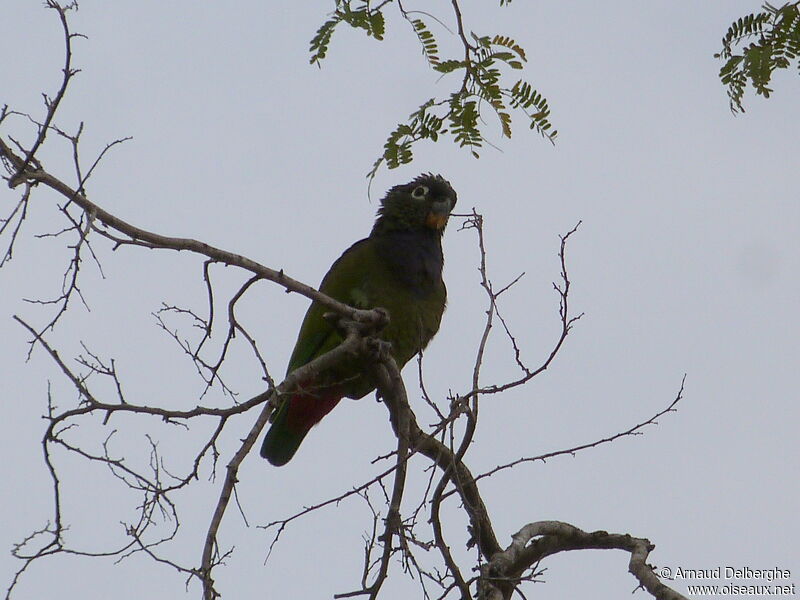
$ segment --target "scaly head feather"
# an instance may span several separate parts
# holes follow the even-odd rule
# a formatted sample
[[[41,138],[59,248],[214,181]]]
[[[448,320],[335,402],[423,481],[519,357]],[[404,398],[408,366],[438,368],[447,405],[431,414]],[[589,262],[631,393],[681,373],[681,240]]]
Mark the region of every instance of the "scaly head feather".
[[[451,212],[457,201],[457,195],[447,180],[441,176],[428,173],[420,175],[411,182],[392,187],[381,202],[376,221],[372,230],[372,235],[378,235],[392,231],[433,230],[442,233],[446,225]]]

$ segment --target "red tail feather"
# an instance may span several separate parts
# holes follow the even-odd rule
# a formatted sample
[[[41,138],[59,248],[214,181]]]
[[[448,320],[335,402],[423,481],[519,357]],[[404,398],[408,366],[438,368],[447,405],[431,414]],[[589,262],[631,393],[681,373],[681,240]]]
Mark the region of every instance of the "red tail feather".
[[[260,454],[274,465],[279,466],[286,464],[294,455],[309,430],[334,408],[343,395],[338,388],[330,388],[312,392],[308,391],[297,393],[290,397],[279,410],[274,422],[264,439]]]
[[[342,398],[341,392],[337,390],[322,390],[317,393],[300,393],[292,396],[289,403],[286,425],[291,432],[307,432],[334,408]]]

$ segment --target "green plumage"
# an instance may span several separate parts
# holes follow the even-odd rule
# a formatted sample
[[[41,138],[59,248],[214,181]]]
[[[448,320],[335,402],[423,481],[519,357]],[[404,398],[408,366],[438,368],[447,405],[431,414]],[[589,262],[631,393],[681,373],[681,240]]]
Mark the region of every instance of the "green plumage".
[[[382,202],[378,218],[369,237],[354,244],[333,264],[320,285],[320,291],[338,300],[358,308],[382,307],[389,312],[389,323],[379,336],[391,344],[391,353],[400,368],[426,346],[438,329],[446,304],[446,289],[442,277],[443,260],[441,238],[449,214],[456,202],[456,194],[441,176],[423,175],[408,184],[393,187]],[[285,464],[292,457],[308,431],[345,396],[356,400],[375,390],[375,385],[363,370],[358,358],[343,361],[311,381],[307,381],[281,403],[260,453],[275,465]],[[287,374],[342,343],[342,337],[323,316],[330,309],[313,302],[305,316],[287,370]]]

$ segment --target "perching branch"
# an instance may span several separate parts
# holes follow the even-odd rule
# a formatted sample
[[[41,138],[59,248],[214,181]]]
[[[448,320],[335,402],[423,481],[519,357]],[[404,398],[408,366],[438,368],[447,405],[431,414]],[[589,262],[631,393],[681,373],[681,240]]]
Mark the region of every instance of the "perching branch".
[[[131,244],[156,249],[187,251],[226,265],[236,266],[259,277],[276,283],[290,292],[295,292],[321,304],[349,319],[359,322],[373,323],[380,319],[373,311],[357,309],[332,299],[319,291],[288,276],[281,270],[274,270],[248,258],[194,239],[165,236],[137,227],[106,211],[91,201],[83,194],[41,168],[25,167],[25,160],[17,154],[0,137],[0,154],[8,159],[19,170],[13,181],[9,181],[9,186],[14,187],[23,181],[47,186],[77,205],[95,222],[91,225],[92,230],[116,242],[115,248],[125,244]],[[115,237],[112,232],[122,234],[122,238]]]
[[[205,600],[212,600],[220,595],[215,589],[211,570],[219,563],[218,536],[220,525],[238,481],[238,470],[243,460],[249,453],[267,422],[274,406],[277,405],[277,396],[292,390],[299,382],[310,379],[320,372],[341,361],[345,357],[358,352],[358,348],[363,339],[358,329],[359,323],[355,322],[351,332],[339,346],[293,371],[277,389],[275,394],[271,394],[269,403],[265,405],[242,443],[226,467],[226,477],[209,526],[203,551],[200,571],[203,587]]]

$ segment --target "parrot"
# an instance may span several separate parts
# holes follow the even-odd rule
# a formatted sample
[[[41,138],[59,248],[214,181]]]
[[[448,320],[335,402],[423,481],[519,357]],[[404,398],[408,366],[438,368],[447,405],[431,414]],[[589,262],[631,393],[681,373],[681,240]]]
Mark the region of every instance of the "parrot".
[[[442,176],[428,173],[417,177],[410,182],[390,188],[382,200],[370,235],[350,246],[332,265],[322,280],[319,290],[332,298],[359,309],[383,308],[388,312],[389,322],[377,336],[390,344],[390,353],[400,370],[413,357],[423,350],[438,331],[447,301],[446,287],[442,277],[443,264],[442,235],[457,200],[456,192]],[[260,454],[275,466],[283,466],[291,460],[308,432],[344,398],[359,399],[375,390],[376,386],[357,359],[352,358],[302,381],[292,390],[283,395],[272,417],[272,424],[263,441]],[[341,344],[344,337],[325,316],[327,308],[318,302],[312,302],[303,320],[287,369],[288,374]]]

